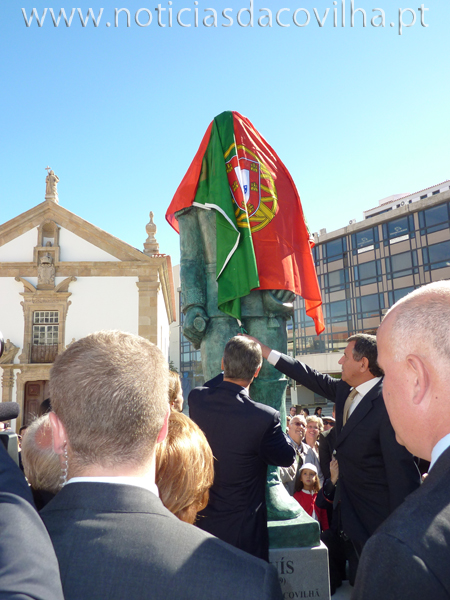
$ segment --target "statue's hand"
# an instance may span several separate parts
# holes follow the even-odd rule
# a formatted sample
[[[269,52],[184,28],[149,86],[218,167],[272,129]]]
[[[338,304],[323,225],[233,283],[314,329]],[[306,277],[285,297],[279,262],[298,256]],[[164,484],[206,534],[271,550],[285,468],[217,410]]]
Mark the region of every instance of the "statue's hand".
[[[194,346],[197,350],[199,348],[206,331],[209,318],[204,309],[200,306],[191,306],[186,311],[183,329],[183,334]]]
[[[293,302],[295,298],[295,294],[288,290],[265,290],[263,296],[263,302],[266,313],[273,315],[282,316],[289,318],[293,312]]]

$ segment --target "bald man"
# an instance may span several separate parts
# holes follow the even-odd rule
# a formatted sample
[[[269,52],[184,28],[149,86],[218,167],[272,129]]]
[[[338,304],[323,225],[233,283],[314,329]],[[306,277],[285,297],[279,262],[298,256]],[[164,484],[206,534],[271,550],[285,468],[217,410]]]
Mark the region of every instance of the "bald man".
[[[368,541],[362,554],[352,600],[395,600],[400,599],[417,600],[427,598],[442,600],[450,598],[450,334],[450,281],[440,281],[425,286],[404,297],[389,310],[378,331],[378,361],[385,373],[383,391],[384,400],[398,441],[412,453],[431,462],[429,473],[421,487],[410,495]]]

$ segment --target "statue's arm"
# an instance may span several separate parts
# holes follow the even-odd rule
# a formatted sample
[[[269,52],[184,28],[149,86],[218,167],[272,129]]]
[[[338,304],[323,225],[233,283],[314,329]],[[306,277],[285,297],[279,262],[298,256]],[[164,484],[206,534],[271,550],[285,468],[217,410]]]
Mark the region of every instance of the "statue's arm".
[[[206,282],[204,249],[198,219],[198,208],[190,207],[176,213],[180,231],[180,269],[182,310],[185,316],[183,327],[183,334],[195,347],[199,349],[201,341],[205,334],[209,319],[206,310]]]

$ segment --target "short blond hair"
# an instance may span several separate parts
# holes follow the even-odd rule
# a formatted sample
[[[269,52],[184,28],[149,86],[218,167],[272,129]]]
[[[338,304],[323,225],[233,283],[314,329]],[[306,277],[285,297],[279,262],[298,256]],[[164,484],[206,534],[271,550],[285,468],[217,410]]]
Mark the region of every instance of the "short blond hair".
[[[50,395],[53,410],[64,425],[71,451],[70,459],[79,467],[96,464],[109,468],[121,464],[142,465],[150,459],[168,410],[168,364],[160,350],[153,344],[142,337],[118,331],[100,331],[72,343],[62,354],[58,355],[50,372]]]
[[[195,520],[197,513],[207,505],[209,497],[209,489],[213,483],[214,477],[213,455],[207,439],[197,424],[184,414],[176,412],[171,412],[169,420],[168,434],[165,440],[156,446],[156,481],[163,504],[181,520],[193,524]]]
[[[313,422],[317,423],[317,424],[319,428],[319,432],[322,433],[324,428],[322,418],[316,415],[306,416],[306,423]]]
[[[59,455],[54,452],[52,442],[52,430],[48,413],[33,421],[27,428],[23,436],[21,448],[22,461],[25,475],[31,487],[36,490],[41,490],[48,491],[55,494],[60,490],[62,482],[60,461]]]

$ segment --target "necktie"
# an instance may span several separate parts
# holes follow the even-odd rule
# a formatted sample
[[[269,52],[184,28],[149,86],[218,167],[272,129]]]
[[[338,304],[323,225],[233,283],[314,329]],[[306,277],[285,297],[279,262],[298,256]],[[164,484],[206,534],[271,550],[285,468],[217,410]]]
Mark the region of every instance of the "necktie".
[[[356,388],[353,388],[351,392],[349,394],[345,402],[343,414],[343,425],[345,425],[348,419],[349,413],[350,408],[358,392]]]

